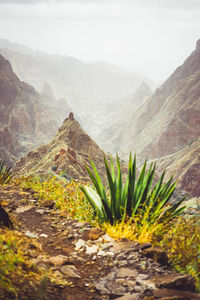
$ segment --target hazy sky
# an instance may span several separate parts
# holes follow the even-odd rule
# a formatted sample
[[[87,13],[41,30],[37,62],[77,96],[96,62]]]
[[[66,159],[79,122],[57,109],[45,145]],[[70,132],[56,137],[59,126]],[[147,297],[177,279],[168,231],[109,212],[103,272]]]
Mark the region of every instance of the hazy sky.
[[[116,64],[127,69],[137,71],[141,71],[154,80],[161,81],[165,79],[173,72],[176,67],[182,63],[195,47],[196,40],[200,38],[200,0],[59,0],[55,1],[51,0],[0,0],[0,38],[5,38],[11,41],[24,44],[34,49],[38,49],[50,53],[67,54],[81,59],[85,61],[101,60]]]

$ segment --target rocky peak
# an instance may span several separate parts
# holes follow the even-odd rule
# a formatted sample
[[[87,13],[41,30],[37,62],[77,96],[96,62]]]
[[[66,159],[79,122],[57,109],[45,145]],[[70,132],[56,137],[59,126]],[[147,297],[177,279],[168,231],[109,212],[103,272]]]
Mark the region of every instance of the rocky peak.
[[[71,111],[69,114],[69,119],[71,120],[75,120],[74,117],[74,115]]]
[[[59,129],[54,137],[49,144],[41,146],[33,151],[30,152],[16,164],[15,169],[18,173],[28,174],[32,172],[40,172],[40,171],[44,172],[48,170],[58,170],[65,171],[70,177],[77,178],[86,178],[87,174],[85,166],[89,164],[91,159],[93,160],[98,169],[103,171],[104,167],[103,152],[95,142],[89,136],[81,127],[79,123],[75,120],[72,112],[70,112],[69,117],[65,119],[62,125]],[[100,170],[100,175],[102,173]]]
[[[16,75],[13,72],[10,62],[1,55],[0,56],[0,80],[8,80],[13,83],[18,83],[20,82]]]
[[[196,50],[200,50],[200,38],[198,41],[197,39],[196,46]]]

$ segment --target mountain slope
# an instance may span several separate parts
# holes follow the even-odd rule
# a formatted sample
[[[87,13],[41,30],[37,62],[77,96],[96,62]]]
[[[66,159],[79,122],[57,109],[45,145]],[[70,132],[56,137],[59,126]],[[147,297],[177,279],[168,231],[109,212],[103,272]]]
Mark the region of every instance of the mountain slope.
[[[157,159],[160,167],[160,173],[166,165],[168,169],[168,175],[175,173],[177,178],[179,178],[179,186],[189,192],[194,196],[200,196],[200,191],[198,187],[200,180],[200,145],[199,141],[200,131],[200,40],[196,43],[196,48],[181,66],[177,68],[173,74],[168,79],[148,100],[144,105],[134,112],[124,127],[124,130],[119,129],[122,138],[117,150],[119,151],[122,157],[127,157],[129,151],[136,152],[140,158]]]
[[[0,55],[0,159],[5,160],[10,164],[13,164],[15,160],[25,153],[29,148],[30,150],[33,146],[49,140],[56,130],[58,125],[43,101],[40,96],[33,87],[19,80],[19,78],[14,74],[10,62]]]
[[[163,157],[159,159],[157,165],[158,169],[157,170],[161,173],[166,167],[166,174],[169,178],[173,174],[179,179],[178,183],[178,187],[179,187],[188,192],[194,197],[200,197],[200,184],[199,186],[200,178],[200,136],[197,140],[190,144],[189,144],[181,150],[177,152]]]
[[[63,171],[67,173],[67,176],[70,176],[74,178],[83,178],[87,177],[87,173],[85,168],[85,164],[90,165],[90,159],[92,159],[100,172],[101,176],[104,163],[102,150],[99,147],[85,132],[74,118],[72,113],[70,113],[69,117],[65,120],[50,143],[42,146],[30,152],[18,162],[16,163],[15,170],[21,174],[29,174],[35,172],[44,172],[48,170],[53,170],[58,172]]]
[[[200,40],[197,43],[196,49],[191,55],[169,78],[153,95],[145,105],[133,115],[132,120],[129,126],[131,130],[120,150],[123,154],[127,154],[129,149],[133,149],[139,154],[144,157],[155,158],[170,154],[180,150],[181,148],[197,139],[200,134],[200,78]]]

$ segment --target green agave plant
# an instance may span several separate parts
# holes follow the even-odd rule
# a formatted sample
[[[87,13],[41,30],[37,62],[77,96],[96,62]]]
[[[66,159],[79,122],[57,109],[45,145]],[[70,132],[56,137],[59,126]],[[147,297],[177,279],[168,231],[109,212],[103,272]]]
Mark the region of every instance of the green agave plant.
[[[11,171],[11,167],[7,167],[5,164],[5,161],[0,161],[0,184],[4,184],[8,183],[11,179],[13,175]]]
[[[165,173],[164,171],[155,185],[152,188],[156,168],[156,164],[151,164],[147,171],[147,162],[146,160],[136,181],[136,154],[132,160],[132,155],[130,154],[128,169],[128,174],[126,182],[123,188],[121,167],[118,155],[116,155],[117,166],[117,170],[115,173],[114,165],[111,157],[109,164],[104,154],[104,159],[109,189],[109,194],[107,191],[105,186],[104,186],[96,168],[93,162],[91,161],[92,170],[86,166],[87,171],[94,185],[95,191],[92,187],[85,186],[81,188],[87,198],[96,212],[100,221],[103,222],[109,222],[112,224],[125,220],[124,218],[138,216],[142,217],[144,214],[146,219],[148,214],[148,222],[153,222],[156,220],[171,220],[183,211],[185,207],[179,207],[184,200],[184,198],[172,206],[167,206],[170,199],[176,186],[176,182],[172,183],[173,177],[168,180],[167,183],[163,184]]]

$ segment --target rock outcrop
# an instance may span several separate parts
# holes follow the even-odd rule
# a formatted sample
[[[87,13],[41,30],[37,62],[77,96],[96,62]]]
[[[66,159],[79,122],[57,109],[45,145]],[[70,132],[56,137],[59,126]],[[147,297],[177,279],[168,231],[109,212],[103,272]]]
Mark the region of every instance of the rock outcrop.
[[[155,91],[155,92],[146,104],[132,116],[132,123],[129,124],[131,129],[130,133],[126,138],[125,144],[121,146],[121,152],[125,154],[132,148],[142,157],[157,158],[174,153],[196,140],[200,134],[200,108],[199,104],[200,94],[200,48],[197,46],[195,51],[187,58],[183,65],[177,68],[175,72],[171,75],[161,87]]]
[[[36,145],[49,140],[55,132],[58,127],[58,123],[52,115],[54,113],[48,109],[40,95],[35,90],[33,87],[23,82],[15,75],[9,62],[4,57],[0,55],[0,159],[5,160],[9,164],[13,164],[16,160],[18,158]]]
[[[15,170],[20,173],[25,174],[29,174],[35,172],[44,172],[48,170],[52,170],[57,173],[64,172],[62,176],[77,178],[83,178],[87,177],[87,172],[85,168],[85,164],[90,166],[90,160],[92,159],[102,175],[101,169],[102,171],[104,163],[103,158],[103,152],[99,147],[86,133],[75,119],[73,113],[70,113],[68,118],[66,118],[62,125],[59,129],[55,136],[50,142],[50,143],[42,146],[30,152],[18,162],[16,163]]]
[[[130,151],[135,152],[141,158],[155,159],[161,161],[165,161],[160,166],[167,166],[170,175],[175,172],[179,181],[180,187],[190,192],[194,196],[200,196],[198,185],[200,178],[199,168],[200,164],[199,142],[200,130],[200,41],[198,41],[196,48],[181,66],[177,68],[173,74],[169,77],[161,87],[157,89],[154,93],[137,111],[133,112],[130,118],[123,120],[124,124],[116,130],[115,136],[119,137],[113,141],[116,146],[115,151],[119,152],[122,157],[127,157]]]

